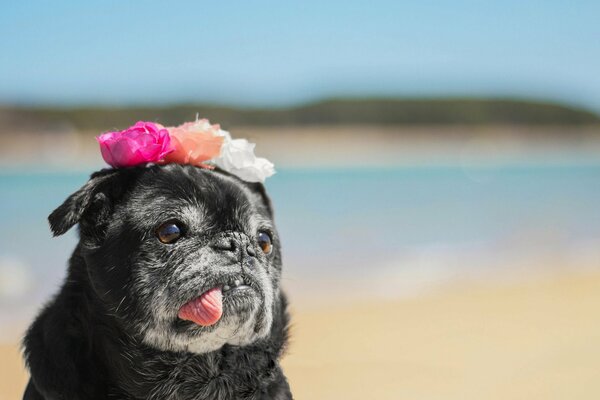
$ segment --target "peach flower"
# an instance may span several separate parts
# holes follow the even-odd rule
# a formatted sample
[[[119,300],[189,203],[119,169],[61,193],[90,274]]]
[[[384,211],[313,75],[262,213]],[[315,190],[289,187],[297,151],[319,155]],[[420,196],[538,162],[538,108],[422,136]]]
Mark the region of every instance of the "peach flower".
[[[205,162],[219,156],[224,138],[218,135],[219,129],[219,125],[211,125],[207,119],[202,119],[194,122],[188,122],[176,127],[170,127],[168,128],[175,150],[167,155],[164,160],[164,163],[168,163],[189,164],[202,167],[209,167]]]

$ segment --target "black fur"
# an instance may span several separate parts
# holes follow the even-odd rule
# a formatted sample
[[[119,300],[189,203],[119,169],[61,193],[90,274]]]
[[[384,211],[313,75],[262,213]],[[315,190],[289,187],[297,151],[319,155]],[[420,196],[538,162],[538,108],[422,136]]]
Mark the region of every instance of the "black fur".
[[[84,399],[292,399],[291,392],[278,362],[287,343],[288,321],[285,297],[279,287],[281,264],[279,238],[273,224],[271,205],[262,185],[246,183],[221,171],[212,171],[189,166],[169,165],[103,170],[93,174],[89,181],[50,215],[49,222],[55,235],[63,234],[77,223],[80,228],[80,240],[70,260],[67,277],[59,293],[45,307],[30,327],[22,344],[31,378],[24,395],[25,400]],[[179,307],[211,287],[241,276],[253,290],[249,296],[225,298],[223,316],[217,324],[206,328],[176,318]],[[185,225],[184,235],[174,244],[161,244],[154,235],[155,226],[166,220],[177,220]],[[270,232],[273,238],[273,252],[265,256],[255,240],[258,228]],[[255,251],[227,252],[215,246],[215,241],[225,238]]]

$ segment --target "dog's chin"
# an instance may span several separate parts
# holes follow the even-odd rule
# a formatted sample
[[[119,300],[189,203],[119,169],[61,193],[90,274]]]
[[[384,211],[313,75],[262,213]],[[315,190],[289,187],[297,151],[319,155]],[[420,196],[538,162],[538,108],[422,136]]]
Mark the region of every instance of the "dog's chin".
[[[168,322],[163,320],[160,326],[146,327],[143,337],[144,342],[154,348],[165,351],[188,352],[202,354],[217,350],[227,344],[237,346],[246,346],[266,337],[270,331],[273,319],[272,312],[273,296],[265,294],[255,288],[248,285],[240,285],[223,292],[222,303],[222,314],[216,322],[207,326],[199,324],[193,321],[175,317]]]

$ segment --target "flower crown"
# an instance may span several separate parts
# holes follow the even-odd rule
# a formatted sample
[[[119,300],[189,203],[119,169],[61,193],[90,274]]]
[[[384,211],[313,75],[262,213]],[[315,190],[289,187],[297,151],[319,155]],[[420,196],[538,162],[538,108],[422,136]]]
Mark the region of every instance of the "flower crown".
[[[108,132],[97,137],[103,159],[114,168],[129,167],[149,163],[166,164],[171,163],[195,165],[204,168],[212,169],[216,166],[248,182],[263,182],[268,177],[275,173],[274,166],[271,162],[264,158],[256,157],[254,153],[255,144],[249,142],[245,139],[232,139],[230,133],[221,129],[219,125],[211,125],[207,119],[202,119],[192,122],[187,122],[176,127],[165,127],[156,123],[140,121],[134,125],[122,131]]]

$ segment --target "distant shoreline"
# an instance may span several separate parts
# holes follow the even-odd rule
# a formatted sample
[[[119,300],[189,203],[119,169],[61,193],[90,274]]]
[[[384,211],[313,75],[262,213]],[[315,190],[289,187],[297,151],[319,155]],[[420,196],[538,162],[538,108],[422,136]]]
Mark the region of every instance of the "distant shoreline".
[[[505,125],[483,126],[345,126],[286,127],[266,127],[240,126],[232,130],[233,137],[243,137],[257,143],[257,155],[269,158],[279,167],[368,167],[457,165],[480,166],[516,163],[596,162],[600,162],[600,125],[539,127]],[[39,165],[43,169],[94,169],[104,166],[94,137],[101,132],[91,130],[81,131],[67,129],[48,133],[32,131],[0,135],[0,166],[7,168],[18,168]]]
[[[450,97],[446,98],[335,98],[287,107],[257,108],[227,106],[211,104],[190,103],[167,105],[95,106],[91,105],[74,107],[50,105],[46,106],[0,105],[0,134],[19,131],[60,131],[65,129],[103,131],[114,129],[123,129],[138,120],[156,121],[166,125],[176,125],[197,117],[210,119],[214,123],[219,123],[226,129],[242,126],[269,127],[295,127],[376,125],[381,126],[413,125],[424,126],[438,125],[461,126],[505,125],[544,126],[554,125],[573,126],[600,124],[600,115],[593,111],[571,105],[542,100],[503,98],[471,98]]]

